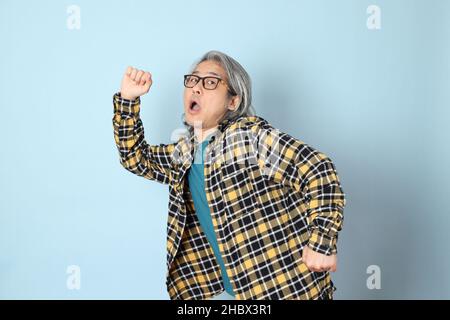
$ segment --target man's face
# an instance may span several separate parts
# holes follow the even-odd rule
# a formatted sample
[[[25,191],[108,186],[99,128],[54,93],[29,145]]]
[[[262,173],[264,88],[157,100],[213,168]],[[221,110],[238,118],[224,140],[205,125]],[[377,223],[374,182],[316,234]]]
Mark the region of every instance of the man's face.
[[[206,130],[217,126],[220,119],[226,112],[229,107],[230,102],[228,98],[226,85],[222,82],[217,85],[216,89],[212,90],[205,89],[203,86],[202,80],[199,80],[196,85],[192,88],[185,87],[184,94],[184,103],[185,119],[188,124],[201,129]],[[220,65],[213,61],[204,61],[198,65],[192,73],[200,77],[211,76],[219,77],[220,78],[227,82],[226,73]],[[194,101],[198,103],[198,107],[192,108]]]

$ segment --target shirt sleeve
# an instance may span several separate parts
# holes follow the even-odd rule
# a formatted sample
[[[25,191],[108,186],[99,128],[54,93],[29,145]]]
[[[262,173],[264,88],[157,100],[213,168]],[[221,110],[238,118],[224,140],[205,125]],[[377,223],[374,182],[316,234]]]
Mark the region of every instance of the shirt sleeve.
[[[129,100],[121,97],[120,92],[116,92],[113,97],[114,114],[112,119],[114,132],[114,137],[120,158],[120,162],[125,169],[139,176],[165,184],[169,184],[172,177],[173,170],[176,170],[172,155],[175,148],[175,144],[169,144],[149,145],[144,138],[144,130],[142,121],[140,118],[140,97],[133,100]]]
[[[288,186],[294,191],[299,192],[305,201],[309,233],[308,247],[317,252],[327,255],[336,254],[338,233],[342,228],[343,222],[343,211],[346,200],[335,166],[329,157],[305,143],[273,127],[264,120],[252,128],[252,132],[256,133],[257,161],[264,176],[276,182]]]

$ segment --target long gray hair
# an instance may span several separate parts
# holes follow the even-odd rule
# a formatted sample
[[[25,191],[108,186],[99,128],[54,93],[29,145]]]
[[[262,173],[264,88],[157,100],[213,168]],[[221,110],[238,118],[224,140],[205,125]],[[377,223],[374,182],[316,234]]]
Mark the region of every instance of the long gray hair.
[[[250,77],[243,67],[234,59],[226,54],[215,50],[206,52],[197,62],[195,62],[192,66],[189,73],[192,73],[201,62],[208,61],[213,61],[219,64],[225,71],[227,76],[228,84],[230,88],[228,91],[228,98],[235,96],[239,96],[239,106],[234,110],[227,110],[223,117],[219,120],[219,124],[225,120],[233,120],[241,116],[248,116],[256,114],[254,107],[252,105],[252,96],[251,81]],[[182,121],[189,133],[189,137],[191,138],[194,132],[194,127],[188,124],[185,120],[185,112],[182,116]]]

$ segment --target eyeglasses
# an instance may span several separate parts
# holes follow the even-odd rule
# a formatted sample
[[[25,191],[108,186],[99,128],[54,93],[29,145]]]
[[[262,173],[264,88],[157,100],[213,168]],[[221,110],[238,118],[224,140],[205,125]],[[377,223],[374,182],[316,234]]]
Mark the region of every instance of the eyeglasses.
[[[218,77],[209,76],[205,77],[201,77],[191,74],[187,74],[189,75],[184,75],[184,86],[188,88],[192,88],[201,80],[202,80],[203,88],[207,89],[208,90],[212,90],[216,89],[220,81],[221,82],[231,91],[230,88],[226,82],[222,79]]]

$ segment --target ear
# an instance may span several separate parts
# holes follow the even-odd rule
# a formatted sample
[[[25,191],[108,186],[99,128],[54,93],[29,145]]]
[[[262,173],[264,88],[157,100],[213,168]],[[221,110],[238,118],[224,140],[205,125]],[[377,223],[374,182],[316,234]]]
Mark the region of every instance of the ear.
[[[234,95],[236,96],[233,96],[230,100],[229,104],[228,109],[232,111],[235,111],[238,106],[239,106],[240,98],[238,95]]]

